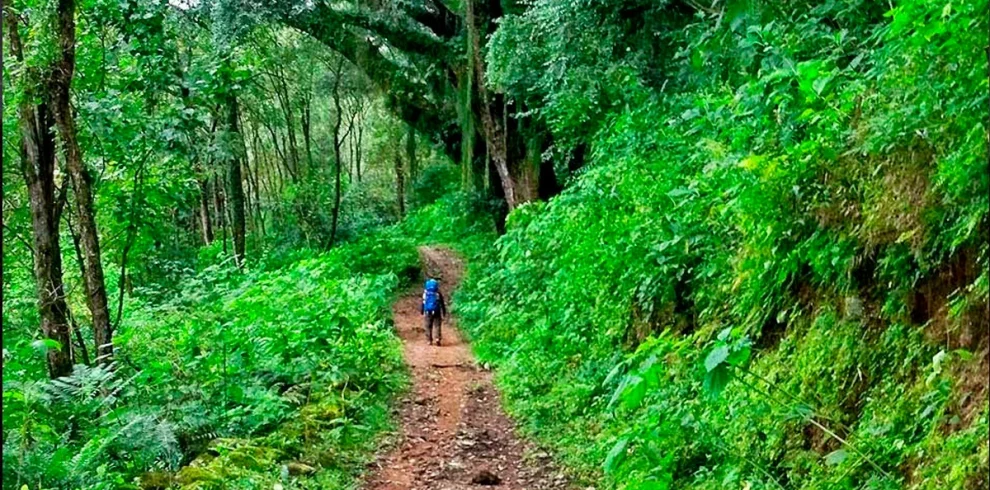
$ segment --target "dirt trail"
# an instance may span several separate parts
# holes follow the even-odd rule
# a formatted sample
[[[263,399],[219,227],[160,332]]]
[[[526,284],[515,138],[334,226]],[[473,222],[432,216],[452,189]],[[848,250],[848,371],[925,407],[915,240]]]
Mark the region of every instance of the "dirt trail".
[[[564,476],[553,468],[547,456],[516,437],[512,423],[502,411],[498,394],[492,385],[490,373],[477,366],[468,345],[463,341],[456,328],[456,318],[445,319],[443,326],[443,345],[439,347],[427,345],[419,308],[420,289],[416,286],[393,306],[395,325],[404,343],[405,358],[411,370],[414,384],[400,408],[401,431],[395,444],[381,456],[364,487],[369,490],[453,490],[484,488],[487,484],[513,490],[536,490],[569,488]],[[438,248],[421,248],[420,253],[426,273],[441,279],[441,289],[448,301],[462,274],[463,264],[450,251]]]

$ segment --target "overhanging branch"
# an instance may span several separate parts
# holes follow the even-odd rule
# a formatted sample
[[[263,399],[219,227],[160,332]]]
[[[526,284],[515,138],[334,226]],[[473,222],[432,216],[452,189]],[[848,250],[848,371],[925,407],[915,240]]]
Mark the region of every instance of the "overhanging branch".
[[[445,59],[434,59],[435,53],[419,51],[423,46],[407,39],[393,42],[395,38],[383,36],[384,29],[371,30],[376,24],[369,19],[355,29],[354,17],[350,17],[321,4],[309,10],[294,13],[284,12],[283,19],[284,24],[306,33],[341,55],[364,72],[368,77],[387,97],[388,102],[402,119],[411,124],[422,133],[434,135],[436,140],[442,142],[450,128],[456,127],[456,115],[453,105],[446,99],[455,92],[452,86],[433,87],[413,78],[413,72],[431,69],[418,68],[417,60],[433,60],[443,67],[448,66]],[[411,65],[405,66],[401,65],[383,53],[383,49],[397,49]],[[401,36],[398,30],[387,31],[393,36]],[[411,49],[406,52],[401,46]],[[370,35],[361,30],[369,30]]]

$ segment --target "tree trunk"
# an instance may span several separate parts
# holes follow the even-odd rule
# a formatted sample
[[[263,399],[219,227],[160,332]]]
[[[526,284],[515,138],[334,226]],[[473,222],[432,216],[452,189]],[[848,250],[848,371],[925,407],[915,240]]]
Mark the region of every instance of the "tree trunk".
[[[507,204],[510,210],[514,209],[520,202],[521,196],[517,196],[515,180],[509,169],[508,152],[505,129],[491,114],[490,105],[487,101],[483,101],[485,108],[482,113],[482,120],[485,133],[485,138],[490,158],[498,174]]]
[[[400,219],[404,218],[405,214],[405,180],[403,166],[401,158],[395,154],[396,193],[397,191],[397,204],[399,216]]]
[[[342,196],[341,175],[341,165],[339,145],[335,144],[335,162],[334,205],[332,211],[332,217],[331,236],[330,243],[331,247],[335,244],[337,235]]]
[[[290,165],[293,169],[292,174],[294,179],[300,175],[299,164],[299,159],[292,107],[292,103],[290,94],[285,75],[280,65],[277,75],[273,81],[274,88],[285,119],[287,132],[286,155],[290,161]]]
[[[224,188],[223,181],[218,173],[214,172],[213,185],[214,209],[216,216],[216,226],[220,229],[222,240],[222,250],[225,255],[228,249],[227,244],[227,229]]]
[[[357,182],[360,183],[362,178],[361,167],[362,152],[363,126],[359,120],[357,127],[357,147],[355,155],[355,167]]]
[[[472,52],[475,46],[474,38],[476,27],[471,0],[465,2],[466,49],[465,64],[463,75],[459,77],[460,86],[457,91],[458,101],[457,108],[460,130],[460,138],[461,186],[463,191],[471,191],[476,190],[474,168],[476,133],[473,106],[473,82],[475,77],[473,64],[475,57]]]
[[[468,98],[465,104],[470,104],[475,91],[477,93],[483,132],[489,156],[499,176],[505,199],[510,211],[518,204],[513,177],[509,170],[508,153],[506,131],[499,113],[493,111],[494,97],[487,89],[484,78],[484,63],[482,57],[481,37],[478,32],[478,17],[475,13],[475,0],[466,0],[465,5],[465,17],[468,49],[467,58],[467,76],[465,80]],[[464,112],[470,116],[471,105],[467,105]]]
[[[474,10],[475,0],[467,0],[466,5],[466,22],[468,34],[469,52],[468,69],[474,78],[466,83],[472,83],[476,88],[483,131],[490,158],[498,174],[509,211],[521,204],[536,199],[539,178],[538,174],[539,166],[530,165],[519,132],[518,122],[510,119],[508,106],[502,94],[492,93],[488,90],[484,77],[485,69],[480,38],[477,25],[479,20]],[[481,23],[487,23],[490,19],[482,18]]]
[[[279,144],[279,139],[277,134],[273,127],[266,122],[262,121],[262,123],[268,131],[273,142],[277,161],[279,162],[277,169],[282,181],[285,180],[282,170],[283,166],[293,183],[297,182],[297,175],[295,174],[289,161],[288,150],[288,143],[285,144],[285,152]]]
[[[252,201],[252,181],[251,177],[252,173],[252,158],[255,160],[253,164],[257,165],[257,154],[254,152],[249,152],[248,149],[245,131],[246,127],[241,119],[241,114],[237,114],[240,139],[239,147],[243,158],[241,169],[244,194],[244,203],[246,232],[251,231],[256,237],[257,223],[253,212]]]
[[[88,302],[91,311],[97,354],[97,361],[106,364],[111,362],[113,353],[112,334],[106,289],[91,185],[91,177],[86,170],[78,140],[75,119],[71,107],[70,89],[75,67],[75,0],[58,0],[57,11],[57,24],[59,39],[60,56],[55,67],[52,85],[55,119],[65,154],[65,162],[74,190],[81,244],[86,266],[85,280],[87,284]]]
[[[409,177],[411,182],[414,182],[417,177],[418,173],[416,158],[416,147],[415,138],[416,136],[414,127],[412,125],[408,125],[408,132],[406,140],[406,155],[409,167]]]
[[[210,197],[208,179],[199,180],[200,198],[200,219],[202,235],[205,245],[210,245],[214,239],[209,199]]]
[[[86,276],[86,270],[80,243],[79,236],[72,224],[71,217],[73,213],[65,213],[64,216],[73,244],[76,260],[79,265],[83,277]],[[71,310],[67,309],[68,318],[77,339],[84,362],[87,366],[91,366],[88,351],[82,338],[80,330]],[[88,297],[87,284],[83,280],[83,287],[86,297]]]
[[[352,166],[355,160],[355,155],[357,151],[355,143],[357,135],[357,131],[355,131],[355,125],[359,123],[359,117],[361,108],[360,99],[361,95],[357,95],[354,99],[350,113],[348,128],[346,135],[343,139],[346,143],[347,149],[347,162],[346,171],[348,179],[348,184],[353,183],[353,171]]]
[[[347,139],[347,152],[348,156],[347,163],[347,172],[348,183],[351,184],[354,182],[354,173],[353,164],[355,160],[355,141],[357,136],[355,130]]]
[[[348,159],[347,171],[348,181],[349,185],[354,182],[354,174],[353,165],[355,161],[357,131],[352,131],[347,139]]]
[[[497,172],[509,211],[521,204],[537,199],[540,180],[541,156],[538,149],[538,142],[523,141],[524,137],[518,127],[518,122],[509,118],[509,110],[501,94],[489,94],[485,88],[479,86],[480,96],[483,106],[481,119],[484,130],[486,146],[493,165]]]
[[[135,222],[134,214],[137,207],[136,199],[143,194],[142,189],[144,181],[144,171],[146,163],[146,159],[142,159],[135,174],[128,218],[127,235],[124,246],[121,251],[120,268],[118,284],[118,300],[116,317],[112,325],[112,329],[117,329],[122,319],[123,309],[125,294],[129,289],[128,285],[130,278],[127,273],[128,255],[137,237],[138,230],[138,226]],[[178,226],[175,231],[178,232]]]
[[[239,266],[242,265],[245,255],[245,204],[241,165],[241,158],[244,153],[242,145],[244,140],[240,137],[237,96],[230,95],[228,99],[228,120],[229,142],[235,147],[230,158],[228,171],[229,201],[231,207],[232,231],[234,246],[235,258]]]
[[[335,172],[334,205],[332,211],[330,246],[334,246],[336,241],[341,203],[341,147],[343,142],[340,133],[343,116],[339,89],[343,60],[337,63],[332,91],[336,118],[333,127],[333,143],[335,163]]]
[[[261,206],[261,194],[262,190],[259,177],[260,173],[260,167],[265,164],[266,159],[260,147],[260,139],[256,123],[251,122],[250,126],[252,130],[252,150],[255,157],[254,165],[249,167],[247,171],[247,177],[254,194],[253,205],[254,203],[253,215],[258,227],[256,232],[260,232],[256,243],[263,244],[266,233],[264,217]]]
[[[62,275],[62,262],[59,241],[58,208],[62,205],[56,200],[55,187],[55,143],[50,112],[44,103],[36,105],[31,103],[36,87],[27,75],[18,81],[28,92],[18,105],[18,123],[21,134],[21,157],[22,173],[28,188],[33,232],[33,267],[42,335],[60,343],[59,349],[48,349],[47,358],[49,377],[54,378],[72,374],[73,360],[69,320]],[[10,43],[10,49],[18,61],[23,61],[23,52],[15,16],[8,12],[4,12]]]
[[[311,145],[311,115],[310,100],[307,98],[304,103],[301,118],[301,125],[303,133],[305,149],[307,158],[307,166],[311,169],[313,165]]]
[[[66,309],[68,320],[71,326],[71,330],[74,335],[76,341],[76,345],[79,351],[83,364],[87,366],[91,366],[91,364],[87,348],[79,327],[72,315],[71,310]],[[73,355],[74,359],[78,360],[78,356]]]

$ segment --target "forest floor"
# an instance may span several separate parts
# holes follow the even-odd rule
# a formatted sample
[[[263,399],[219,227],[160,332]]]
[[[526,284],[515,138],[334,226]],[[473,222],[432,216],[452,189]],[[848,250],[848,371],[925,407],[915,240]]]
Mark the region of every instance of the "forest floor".
[[[458,332],[455,318],[449,317],[443,321],[443,345],[435,346],[427,345],[420,308],[420,288],[414,287],[397,301],[393,307],[395,326],[404,343],[405,359],[411,371],[413,385],[399,407],[400,431],[375,464],[364,488],[370,490],[450,490],[475,489],[490,486],[514,490],[571,489],[565,476],[555,468],[546,453],[516,436],[513,423],[502,410],[499,395],[493,385],[490,372],[477,365],[469,346]],[[463,273],[463,264],[450,250],[425,247],[419,249],[425,273],[439,279],[448,302]]]

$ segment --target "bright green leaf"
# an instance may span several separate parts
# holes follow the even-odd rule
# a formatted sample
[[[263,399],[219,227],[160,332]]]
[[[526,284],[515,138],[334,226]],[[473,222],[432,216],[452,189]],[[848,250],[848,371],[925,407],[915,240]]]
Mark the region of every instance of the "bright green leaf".
[[[707,371],[710,372],[720,366],[729,356],[729,347],[725,345],[720,345],[711,351],[705,360],[704,364]]]

